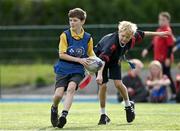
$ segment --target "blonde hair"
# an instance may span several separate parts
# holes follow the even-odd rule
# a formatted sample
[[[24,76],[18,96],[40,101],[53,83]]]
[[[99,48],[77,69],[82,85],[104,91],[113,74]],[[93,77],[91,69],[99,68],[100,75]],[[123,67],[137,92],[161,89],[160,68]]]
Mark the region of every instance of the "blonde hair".
[[[162,66],[160,62],[156,60],[155,60],[151,62],[149,66],[149,69],[151,70],[151,68],[155,66],[159,68],[160,71],[159,78],[161,78],[163,74],[162,71]],[[152,74],[151,73],[151,75],[152,75]],[[150,72],[151,72],[151,71],[150,71]]]
[[[127,21],[123,21],[119,22],[118,28],[119,32],[127,32],[129,34],[134,34],[135,33],[137,29],[137,25],[131,22]]]

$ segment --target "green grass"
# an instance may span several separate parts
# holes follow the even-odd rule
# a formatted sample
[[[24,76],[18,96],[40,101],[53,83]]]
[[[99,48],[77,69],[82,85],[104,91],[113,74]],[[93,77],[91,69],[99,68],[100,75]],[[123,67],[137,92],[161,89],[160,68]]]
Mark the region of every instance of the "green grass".
[[[125,113],[122,105],[118,104],[112,104],[108,103],[107,106],[108,114],[111,119],[111,123],[108,125],[99,126],[97,125],[99,118],[99,103],[73,103],[73,104],[68,117],[68,122],[62,130],[180,130],[180,106],[177,104],[136,104],[136,118],[134,122],[128,125],[125,118]],[[50,109],[51,103],[0,103],[0,130],[58,130],[52,127],[50,121]],[[58,108],[62,109],[62,105]]]
[[[1,83],[2,87],[10,87],[26,85],[33,85],[37,84],[38,79],[42,79],[44,80],[44,84],[50,84],[54,82],[54,76],[53,69],[53,65],[43,64],[31,64],[29,65],[0,65],[1,73]]]

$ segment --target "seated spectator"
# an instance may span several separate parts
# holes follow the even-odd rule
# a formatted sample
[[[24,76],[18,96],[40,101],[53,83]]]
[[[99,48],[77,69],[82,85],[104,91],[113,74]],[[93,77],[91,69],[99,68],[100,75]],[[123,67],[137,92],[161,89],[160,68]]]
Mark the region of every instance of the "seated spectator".
[[[140,60],[136,59],[131,59],[133,60],[129,60],[133,63],[134,63],[136,68],[135,69],[131,69],[129,70],[127,75],[122,78],[123,83],[124,83],[127,88],[130,100],[137,102],[147,102],[148,92],[145,87],[140,77],[139,76],[140,73],[142,68],[143,68],[143,64]],[[118,96],[118,101],[121,102],[122,100],[122,98],[119,93]]]
[[[167,88],[170,84],[170,82],[169,78],[165,75],[163,75],[162,71],[162,67],[160,63],[161,62],[159,62],[155,60],[151,62],[149,67],[150,75],[149,75],[147,80],[146,83],[149,90],[150,96],[150,101],[153,102],[158,103],[162,102],[166,102],[167,100]]]

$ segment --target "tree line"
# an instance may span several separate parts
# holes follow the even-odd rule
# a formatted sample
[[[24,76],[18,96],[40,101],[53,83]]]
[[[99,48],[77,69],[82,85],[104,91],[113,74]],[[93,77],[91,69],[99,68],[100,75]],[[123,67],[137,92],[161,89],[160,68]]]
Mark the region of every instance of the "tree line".
[[[122,0],[0,0],[0,25],[61,25],[68,24],[68,19],[67,15],[69,10],[76,7],[79,7],[87,11],[87,15],[88,15],[86,23],[89,24],[115,24],[119,22],[117,21],[124,20],[128,20],[132,21],[136,23],[157,23],[158,13],[162,11],[169,11],[172,16],[172,23],[176,23],[180,22],[180,15],[179,10],[180,4],[180,0]]]

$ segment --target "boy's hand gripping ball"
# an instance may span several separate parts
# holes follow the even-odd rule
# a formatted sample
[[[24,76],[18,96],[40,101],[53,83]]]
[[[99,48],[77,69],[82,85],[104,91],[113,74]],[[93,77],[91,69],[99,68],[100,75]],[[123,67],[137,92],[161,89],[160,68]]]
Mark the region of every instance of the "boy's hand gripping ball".
[[[82,89],[86,87],[90,82],[92,78],[92,76],[90,76],[100,70],[103,64],[102,60],[97,57],[90,57],[88,58],[87,59],[88,63],[89,62],[88,66],[85,67],[85,68],[87,71],[88,75],[86,75],[86,76],[81,82],[79,85],[80,89]]]

